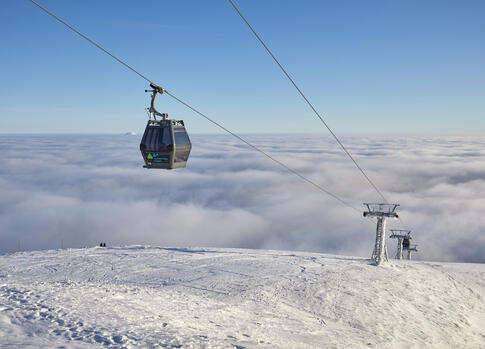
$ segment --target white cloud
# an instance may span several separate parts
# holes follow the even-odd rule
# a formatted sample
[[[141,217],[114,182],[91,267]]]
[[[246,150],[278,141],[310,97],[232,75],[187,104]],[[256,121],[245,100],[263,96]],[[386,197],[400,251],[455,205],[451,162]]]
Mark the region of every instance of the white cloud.
[[[109,244],[150,244],[168,246],[203,246],[295,249],[368,256],[372,249],[375,227],[359,213],[347,208],[238,142],[229,136],[192,136],[193,150],[187,169],[171,171],[143,169],[138,147],[139,136],[73,136],[1,135],[0,140],[0,226],[1,252],[16,251],[19,240],[23,249],[58,248],[62,243],[66,248],[93,245],[105,240]],[[420,250],[414,257],[421,259],[485,262],[484,216],[485,200],[481,195],[485,188],[485,139],[468,137],[405,137],[395,138],[347,137],[344,142],[389,199],[401,203],[400,213],[406,228],[412,229]],[[250,135],[249,139],[261,148],[360,209],[363,202],[380,200],[352,164],[328,137],[317,135]],[[400,228],[399,222],[391,222],[389,228]],[[394,255],[394,241],[390,241],[389,252]]]

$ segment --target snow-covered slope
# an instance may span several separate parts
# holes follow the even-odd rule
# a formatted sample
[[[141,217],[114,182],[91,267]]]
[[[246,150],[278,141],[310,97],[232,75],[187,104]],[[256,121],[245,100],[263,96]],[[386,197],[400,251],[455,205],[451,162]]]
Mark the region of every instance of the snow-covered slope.
[[[382,267],[374,267],[367,259],[309,253],[258,250],[161,248],[134,246],[123,248],[92,248],[18,253],[0,257],[0,347],[96,347],[255,348],[481,348],[485,346],[485,265],[395,261]]]

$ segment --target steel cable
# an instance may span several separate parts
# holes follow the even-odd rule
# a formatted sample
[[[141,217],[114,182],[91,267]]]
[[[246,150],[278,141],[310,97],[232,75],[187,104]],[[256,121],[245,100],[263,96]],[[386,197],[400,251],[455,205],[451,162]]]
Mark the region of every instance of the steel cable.
[[[302,97],[318,118],[320,120],[343,150],[348,156],[352,161],[368,182],[375,190],[384,201],[385,203],[389,203],[382,193],[351,154],[332,130],[327,123],[316,109],[301,90],[286,70],[261,38],[249,23],[232,0],[228,0],[240,16],[250,29],[255,36],[263,46],[268,53],[276,63],[284,74]]]
[[[355,208],[355,207],[331,192],[314,182],[303,175],[267,153],[240,136],[236,134],[190,105],[177,97],[165,89],[162,89],[165,93],[175,100],[188,108],[200,116],[212,123],[239,140],[268,158],[277,164],[319,190],[335,199],[344,205],[360,213],[362,211]],[[154,84],[154,82],[111,53],[100,45],[79,31],[33,0],[28,0],[32,3],[77,34],[108,55],[124,66],[138,75],[149,83]]]

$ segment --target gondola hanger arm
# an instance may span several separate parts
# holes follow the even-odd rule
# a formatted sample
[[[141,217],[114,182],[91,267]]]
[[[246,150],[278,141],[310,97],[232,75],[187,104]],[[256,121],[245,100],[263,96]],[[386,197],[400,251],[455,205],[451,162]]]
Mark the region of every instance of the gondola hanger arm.
[[[162,94],[165,90],[161,87],[153,83],[150,83],[150,87],[154,90],[145,90],[145,92],[152,92],[151,101],[151,102],[149,110],[150,115],[157,115],[163,118],[164,119],[166,119],[167,115],[163,113],[160,113],[155,107],[155,101],[157,94],[157,93]]]

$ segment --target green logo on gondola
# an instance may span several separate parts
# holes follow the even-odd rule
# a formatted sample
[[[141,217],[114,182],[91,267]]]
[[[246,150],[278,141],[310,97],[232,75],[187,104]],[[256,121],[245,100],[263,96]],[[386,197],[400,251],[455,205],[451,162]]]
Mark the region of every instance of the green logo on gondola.
[[[149,160],[152,160],[153,158],[152,154],[150,152],[147,156],[148,161]]]

